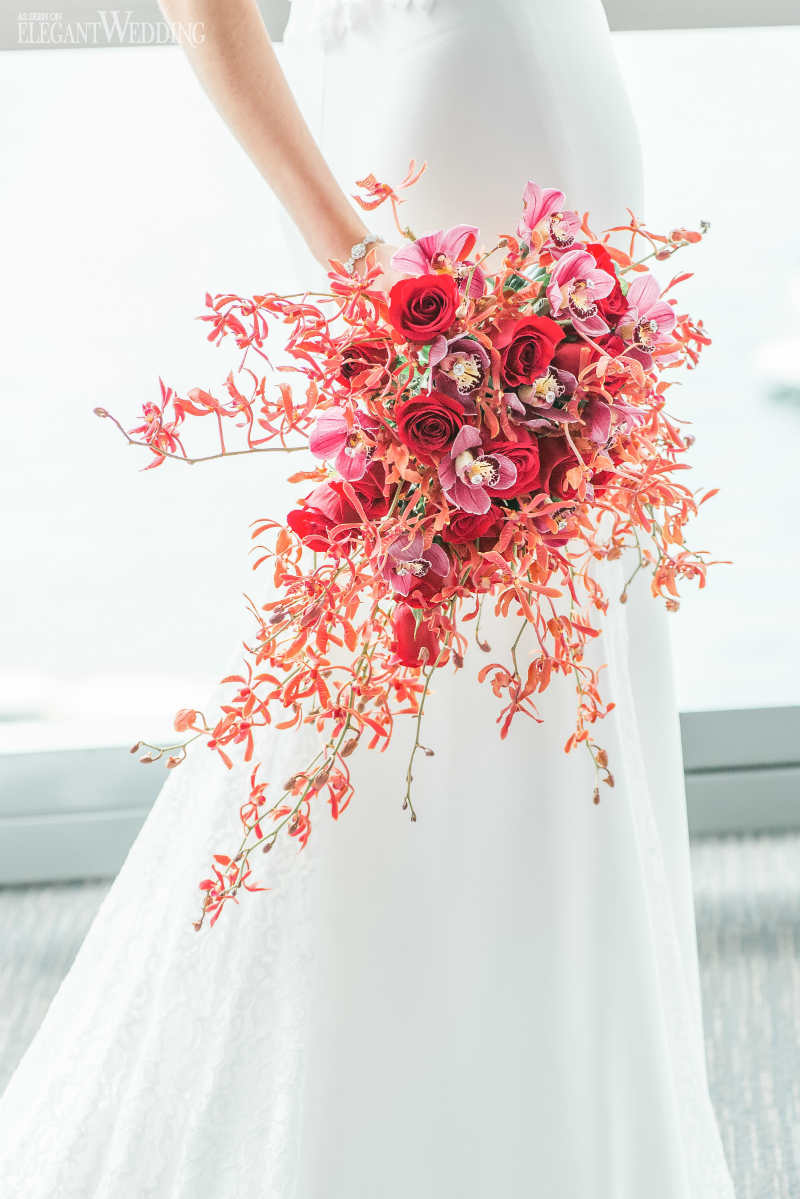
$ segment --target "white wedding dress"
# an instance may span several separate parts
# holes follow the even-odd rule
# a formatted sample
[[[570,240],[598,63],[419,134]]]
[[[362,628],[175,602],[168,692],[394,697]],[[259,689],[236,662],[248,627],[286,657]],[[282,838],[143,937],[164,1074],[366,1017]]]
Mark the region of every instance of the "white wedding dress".
[[[202,748],[165,785],[38,1033],[0,1102],[0,1191],[17,1199],[549,1199],[730,1199],[733,1193],[710,1103],[705,1071],[680,748],[664,613],[640,583],[627,606],[612,605],[594,657],[608,664],[604,691],[618,706],[600,729],[617,781],[594,807],[588,756],[562,753],[575,708],[572,688],[559,680],[543,698],[543,725],[520,719],[502,744],[495,727],[496,701],[472,677],[486,659],[473,649],[461,674],[441,673],[425,737],[437,752],[416,767],[416,825],[400,810],[401,780],[411,732],[400,727],[391,753],[355,755],[358,795],[337,825],[320,812],[307,853],[276,851],[258,865],[272,890],[228,909],[214,930],[192,931],[209,854],[233,844],[245,771],[228,772]],[[431,164],[404,211],[417,232],[463,221],[478,223],[487,238],[514,226],[526,179],[561,188],[602,227],[641,207],[638,143],[599,0],[438,0],[432,5],[296,0],[287,37],[287,61],[308,62],[313,42],[322,71],[322,142],[344,185],[369,172],[397,182],[412,156]],[[261,748],[277,783],[302,761],[307,734],[268,734]],[[508,629],[490,621],[485,630],[496,657],[509,647]],[[603,576],[612,597],[621,589],[621,567],[613,563]]]

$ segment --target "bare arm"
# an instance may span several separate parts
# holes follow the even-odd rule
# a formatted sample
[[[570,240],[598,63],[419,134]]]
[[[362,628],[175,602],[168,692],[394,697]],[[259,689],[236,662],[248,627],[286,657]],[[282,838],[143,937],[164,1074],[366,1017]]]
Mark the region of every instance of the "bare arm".
[[[205,35],[202,43],[184,46],[193,68],[215,106],[294,221],[316,259],[324,264],[332,256],[344,261],[353,245],[364,237],[367,227],[336,181],[303,118],[278,61],[255,0],[159,0],[166,18],[175,22],[202,22]]]

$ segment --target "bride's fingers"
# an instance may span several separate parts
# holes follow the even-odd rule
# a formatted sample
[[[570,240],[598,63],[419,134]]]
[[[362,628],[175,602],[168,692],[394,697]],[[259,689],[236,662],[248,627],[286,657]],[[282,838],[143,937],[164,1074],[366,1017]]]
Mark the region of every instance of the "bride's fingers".
[[[367,256],[369,266],[379,265],[382,270],[382,278],[380,284],[388,295],[392,286],[403,276],[391,267],[391,259],[396,251],[397,246],[380,243],[373,247]]]

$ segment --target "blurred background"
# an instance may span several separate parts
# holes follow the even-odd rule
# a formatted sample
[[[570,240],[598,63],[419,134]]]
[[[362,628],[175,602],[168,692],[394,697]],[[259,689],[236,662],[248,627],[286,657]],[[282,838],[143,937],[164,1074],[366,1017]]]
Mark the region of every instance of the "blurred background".
[[[289,500],[280,465],[258,459],[141,472],[144,460],[91,412],[104,405],[128,423],[163,378],[178,388],[218,386],[229,367],[225,355],[209,347],[196,320],[206,291],[279,289],[298,272],[297,243],[271,196],[202,94],[177,46],[127,44],[122,27],[98,28],[98,11],[85,4],[62,3],[60,14],[21,13],[5,0],[0,11],[0,107],[4,132],[0,174],[0,214],[4,231],[0,375],[5,425],[0,507],[0,931],[14,996],[0,1010],[0,1085],[31,1035],[108,882],[116,873],[163,777],[133,761],[124,749],[138,737],[166,737],[176,708],[202,705],[244,628],[242,591],[248,586],[249,520]],[[797,496],[800,423],[800,233],[794,209],[800,183],[797,143],[800,10],[795,2],[606,2],[606,9],[641,130],[647,195],[643,216],[655,230],[711,221],[711,235],[674,265],[696,275],[682,290],[682,304],[704,319],[715,343],[672,399],[673,413],[694,422],[696,482],[722,488],[695,526],[693,542],[734,563],[714,569],[707,592],[687,595],[672,627],[682,720],[711,1074],[740,1198],[800,1196],[800,1103],[796,1051],[800,1004],[800,719]],[[313,66],[286,58],[313,129],[322,101]],[[273,35],[279,38],[289,7],[281,2],[262,5]],[[135,2],[121,16],[157,21],[155,5]],[[29,951],[34,927],[45,937],[37,954]],[[509,193],[509,222],[519,202]]]

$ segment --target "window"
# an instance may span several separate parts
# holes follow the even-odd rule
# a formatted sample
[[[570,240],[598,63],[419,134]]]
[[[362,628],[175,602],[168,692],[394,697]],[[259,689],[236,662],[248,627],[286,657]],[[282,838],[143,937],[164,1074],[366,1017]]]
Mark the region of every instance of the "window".
[[[795,615],[800,581],[797,458],[800,427],[800,236],[790,203],[800,183],[795,134],[797,65],[800,60],[800,28],[617,33],[619,55],[640,124],[645,163],[648,223],[658,228],[710,220],[713,228],[705,243],[672,261],[675,269],[696,271],[681,294],[693,313],[703,317],[714,340],[695,375],[673,394],[673,411],[692,420],[697,440],[693,453],[697,482],[721,487],[721,494],[706,505],[693,533],[694,542],[735,563],[713,569],[706,592],[687,595],[674,626],[680,706],[685,709],[739,708],[796,704],[800,701],[800,632]]]
[[[249,519],[287,508],[295,490],[281,482],[282,464],[260,459],[140,472],[145,460],[91,413],[99,404],[127,419],[156,391],[159,372],[178,388],[220,386],[229,360],[204,342],[203,326],[194,322],[206,289],[245,292],[285,285],[305,263],[287,221],[204,98],[178,48],[118,47],[113,50],[0,52],[0,94],[6,133],[0,176],[6,230],[3,340],[15,350],[0,360],[6,450],[0,481],[4,564],[0,583],[0,752],[19,755],[21,787],[0,785],[0,818],[16,821],[13,848],[0,855],[0,878],[31,878],[24,860],[29,833],[46,877],[64,876],[63,826],[51,824],[52,848],[39,825],[23,826],[30,791],[58,806],[124,805],[112,816],[83,811],[80,819],[105,821],[103,869],[114,869],[159,781],[142,770],[134,782],[98,748],[166,735],[177,707],[202,704],[212,685],[235,659],[236,638],[249,630],[241,594],[248,586]],[[673,625],[680,706],[712,724],[686,722],[689,763],[716,779],[717,793],[730,808],[731,783],[718,772],[765,765],[781,813],[796,789],[800,646],[795,598],[800,578],[797,524],[797,449],[800,427],[800,239],[792,205],[800,182],[794,126],[800,27],[623,31],[614,35],[642,132],[648,200],[644,215],[654,229],[711,220],[707,242],[667,266],[697,272],[681,292],[688,308],[704,318],[714,340],[696,375],[674,390],[673,411],[694,421],[696,484],[722,487],[694,528],[694,542],[735,563],[713,569],[707,592],[687,595]],[[723,5],[728,20],[782,20],[781,0],[758,9],[743,1]],[[638,4],[608,0],[612,27],[622,30],[645,23]],[[688,10],[676,3],[647,6],[648,23],[692,23]],[[311,71],[304,104],[314,124],[319,99]],[[22,764],[29,751],[82,749],[96,755],[57,753]],[[111,781],[88,800],[87,771]],[[751,785],[741,791],[740,817],[756,798]],[[749,709],[779,707],[779,714],[749,719]],[[279,29],[286,7],[276,0],[271,26]],[[4,25],[1,46],[16,44]],[[75,854],[88,843],[78,829]],[[702,827],[721,827],[713,812]]]

